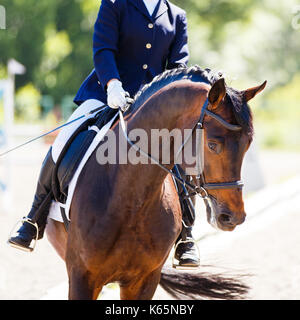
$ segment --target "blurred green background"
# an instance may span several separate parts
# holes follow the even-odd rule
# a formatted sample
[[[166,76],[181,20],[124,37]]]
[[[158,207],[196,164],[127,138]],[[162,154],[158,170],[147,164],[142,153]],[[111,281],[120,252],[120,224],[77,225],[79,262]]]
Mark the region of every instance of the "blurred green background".
[[[300,151],[300,109],[299,105],[300,95],[300,5],[299,0],[186,0],[173,0],[173,2],[186,10],[189,24],[189,43],[191,55],[190,65],[197,64],[204,68],[220,69],[225,72],[228,84],[238,89],[245,89],[268,80],[267,90],[251,102],[255,117],[256,137],[261,147],[268,148],[279,148],[287,150]],[[93,68],[92,55],[92,41],[93,27],[101,0],[0,0],[0,4],[6,9],[7,30],[0,30],[0,80],[7,76],[6,66],[8,59],[13,58],[23,64],[27,70],[26,74],[16,78],[16,106],[15,115],[17,123],[37,123],[66,118],[75,106],[72,100],[81,83]],[[3,119],[3,106],[0,98],[0,124]]]

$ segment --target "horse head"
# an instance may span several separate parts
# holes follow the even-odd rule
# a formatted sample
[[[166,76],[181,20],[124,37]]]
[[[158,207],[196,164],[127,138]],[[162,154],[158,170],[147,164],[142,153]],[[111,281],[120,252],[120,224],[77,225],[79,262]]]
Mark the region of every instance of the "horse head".
[[[252,141],[253,137],[253,131],[252,114],[247,102],[253,98],[266,87],[266,81],[261,85],[242,91],[236,90],[227,86],[222,78],[213,83],[208,94],[208,99],[207,112],[204,118],[204,141],[203,145],[204,163],[202,176],[205,180],[206,185],[211,186],[207,193],[210,205],[207,208],[207,221],[217,228],[226,231],[230,231],[234,230],[236,226],[243,223],[246,216],[242,194],[242,188],[235,183],[234,188],[228,187],[232,182],[240,181],[241,177],[241,169],[244,156]],[[214,185],[219,185],[219,188],[214,188]],[[220,121],[215,121],[219,119],[224,120],[224,122]],[[226,124],[233,125],[232,127],[225,125]]]

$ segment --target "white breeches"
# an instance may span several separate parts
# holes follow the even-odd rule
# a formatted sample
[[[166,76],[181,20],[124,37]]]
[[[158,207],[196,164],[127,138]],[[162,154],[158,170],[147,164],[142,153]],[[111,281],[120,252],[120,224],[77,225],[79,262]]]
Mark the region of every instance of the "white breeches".
[[[88,119],[94,116],[94,114],[92,114],[77,121],[63,128],[62,129],[59,133],[54,142],[52,146],[52,157],[55,164],[63,148],[72,135],[77,129],[80,125]],[[104,103],[98,100],[94,99],[89,99],[80,105],[73,113],[68,120],[68,122],[73,120],[103,105],[104,105]]]

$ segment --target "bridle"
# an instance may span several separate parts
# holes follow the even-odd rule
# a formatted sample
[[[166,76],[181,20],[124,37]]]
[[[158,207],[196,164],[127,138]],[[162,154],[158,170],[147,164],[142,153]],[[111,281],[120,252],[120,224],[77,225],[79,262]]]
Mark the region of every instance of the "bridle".
[[[206,196],[208,196],[207,190],[233,189],[238,188],[242,188],[244,185],[241,180],[229,182],[207,183],[205,182],[204,171],[203,169],[205,164],[201,164],[201,169],[199,174],[196,177],[196,181],[197,187],[203,191]],[[226,121],[220,116],[208,110],[209,102],[207,98],[201,110],[200,117],[198,122],[194,129],[196,128],[200,132],[200,136],[203,136],[204,124],[205,126],[204,119],[207,114],[214,119],[227,129],[231,131],[239,131],[243,128],[240,125],[231,124]],[[200,154],[203,154],[204,147],[202,144]],[[198,152],[198,161],[201,163],[201,160]]]
[[[204,152],[203,137],[204,137],[203,133],[205,125],[204,119],[206,115],[211,117],[214,119],[227,129],[231,131],[239,131],[243,128],[241,126],[229,123],[220,116],[208,110],[209,102],[207,98],[201,110],[200,118],[197,123],[193,128],[192,133],[196,130],[197,134],[201,137],[197,140],[203,141],[201,143],[200,152],[197,152],[197,162],[199,169],[198,173],[195,178],[196,184],[191,183],[182,178],[178,170],[173,171],[168,169],[163,165],[156,159],[149,154],[145,152],[133,143],[129,138],[126,131],[126,127],[125,122],[122,111],[119,109],[120,124],[124,135],[129,144],[137,151],[149,159],[157,165],[162,169],[171,175],[174,180],[178,181],[181,185],[185,194],[185,198],[190,198],[195,195],[200,196],[205,202],[206,206],[209,206],[207,200],[210,200],[208,190],[232,189],[241,188],[244,186],[243,182],[241,180],[229,182],[205,183],[204,170],[203,171],[204,166],[202,158]],[[182,145],[180,149],[182,150],[187,142],[186,140]],[[187,190],[188,188],[190,192]]]

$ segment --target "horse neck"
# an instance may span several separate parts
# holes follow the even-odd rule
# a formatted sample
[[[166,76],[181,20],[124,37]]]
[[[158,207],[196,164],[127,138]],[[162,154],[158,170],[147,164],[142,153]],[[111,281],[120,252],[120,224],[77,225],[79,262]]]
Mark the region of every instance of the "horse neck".
[[[197,83],[185,80],[180,80],[182,81],[173,82],[157,92],[138,109],[130,118],[128,125],[128,131],[133,129],[140,128],[147,131],[149,138],[151,135],[151,129],[156,129],[160,130],[165,129],[171,131],[174,129],[184,130],[185,129],[192,129],[200,117],[201,109],[207,97],[207,94],[209,87],[206,83]]]
[[[151,155],[150,149],[151,143],[151,129],[157,129],[159,130],[166,129],[170,132],[174,129],[179,129],[182,133],[184,129],[193,129],[199,118],[201,112],[201,108],[204,104],[207,97],[207,85],[198,83],[185,82],[180,85],[172,84],[166,88],[155,94],[138,110],[131,116],[127,128],[129,134],[132,129],[140,128],[147,132],[149,149],[145,151]],[[147,190],[148,196],[150,190],[159,192],[167,174],[166,172],[154,164],[143,164],[134,165],[128,164],[123,172],[128,178],[128,184],[132,188],[136,186],[138,194],[143,194],[141,188]],[[165,165],[170,170],[174,165],[174,145],[171,144],[171,150],[166,150],[165,152],[170,152],[170,163]],[[161,154],[165,151],[160,146]],[[141,179],[141,183],[136,182]]]

